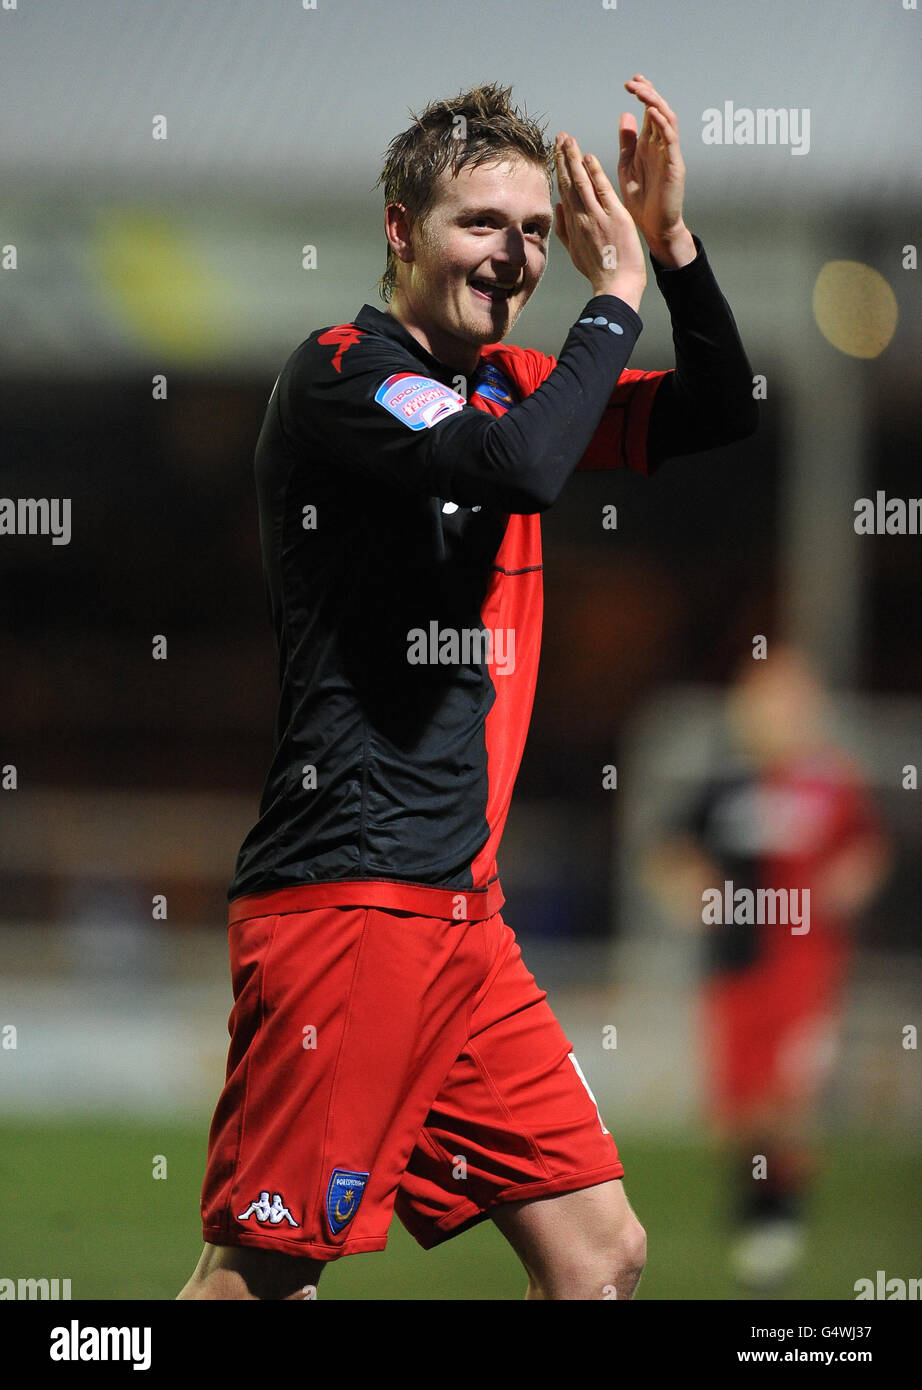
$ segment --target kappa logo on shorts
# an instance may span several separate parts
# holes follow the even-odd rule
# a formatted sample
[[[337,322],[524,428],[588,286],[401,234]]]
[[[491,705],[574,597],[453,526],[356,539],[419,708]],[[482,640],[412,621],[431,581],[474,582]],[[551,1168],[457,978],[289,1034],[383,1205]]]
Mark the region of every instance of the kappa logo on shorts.
[[[328,1220],[332,1232],[335,1236],[352,1220],[360,1204],[370,1174],[335,1168],[332,1174],[326,1195],[326,1208]]]
[[[281,1194],[275,1192],[270,1203],[268,1190],[262,1190],[259,1199],[252,1201],[247,1209],[235,1219],[245,1221],[254,1215],[259,1224],[279,1225],[283,1220],[287,1220],[290,1226],[295,1227],[299,1225],[294,1219],[290,1211],[283,1201]]]
[[[458,393],[432,378],[407,372],[402,372],[389,376],[376,391],[374,400],[414,431],[430,428],[442,419],[463,409],[465,401]]]

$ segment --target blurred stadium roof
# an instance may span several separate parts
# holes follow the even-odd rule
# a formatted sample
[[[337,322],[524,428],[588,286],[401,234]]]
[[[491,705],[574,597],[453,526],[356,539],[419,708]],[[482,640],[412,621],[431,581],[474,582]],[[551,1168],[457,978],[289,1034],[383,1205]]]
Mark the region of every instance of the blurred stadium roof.
[[[78,190],[91,179],[128,184],[134,192],[176,182],[196,191],[239,184],[307,201],[335,190],[364,190],[374,183],[388,139],[406,124],[406,111],[480,80],[513,83],[517,99],[610,161],[617,149],[618,114],[637,105],[621,85],[634,71],[645,71],[677,111],[694,195],[706,199],[816,201],[844,189],[853,203],[892,196],[918,175],[920,12],[904,9],[899,0],[847,0],[809,5],[800,0],[701,0],[623,0],[564,5],[557,0],[469,0],[468,4],[316,0],[310,10],[299,0],[83,0],[78,6],[18,0],[17,10],[1,10],[0,165],[8,192],[12,175],[45,178]],[[702,112],[728,102],[751,109],[810,109],[810,153],[799,157],[788,147],[704,146]],[[168,116],[168,140],[152,140],[152,117]]]
[[[427,101],[488,79],[508,82],[531,113],[573,133],[615,173],[619,112],[640,107],[621,85],[634,70],[648,73],[676,110],[688,172],[687,217],[704,239],[750,344],[765,351],[789,340],[792,325],[813,334],[809,303],[814,276],[826,259],[869,259],[903,296],[913,292],[897,258],[918,227],[921,12],[868,0],[808,6],[799,1],[588,0],[568,7],[554,0],[435,3],[306,0],[83,0],[79,5],[16,0],[16,9],[0,8],[0,248],[16,247],[16,271],[0,272],[0,353],[12,372],[100,374],[192,369],[271,372],[312,327],[341,320],[375,297],[384,251],[378,176],[387,142]],[[809,150],[797,155],[790,145],[705,145],[703,113],[733,109],[809,112]],[[529,341],[552,352],[583,285],[558,246],[544,287],[526,316]],[[651,308],[644,352],[668,349],[666,316]],[[317,247],[317,272],[306,276],[300,260],[303,246]],[[154,118],[166,117],[167,139],[153,139]],[[860,244],[870,226],[877,248]]]

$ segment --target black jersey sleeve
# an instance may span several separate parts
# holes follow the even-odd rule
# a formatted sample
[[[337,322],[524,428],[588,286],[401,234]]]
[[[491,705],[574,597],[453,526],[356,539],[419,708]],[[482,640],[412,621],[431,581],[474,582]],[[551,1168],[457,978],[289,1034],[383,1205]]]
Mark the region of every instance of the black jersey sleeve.
[[[368,477],[412,494],[436,497],[465,506],[490,505],[505,512],[526,514],[543,511],[553,503],[583,456],[642,328],[640,317],[624,301],[610,295],[591,298],[569,333],[553,372],[530,396],[497,418],[446,393],[449,371],[434,377],[435,361],[425,354],[425,360],[381,334],[358,332],[334,367],[334,352],[315,333],[290,358],[279,380],[280,422],[291,447],[357,478]],[[409,402],[413,417],[407,420],[398,404],[402,375],[425,379]],[[432,400],[431,423],[426,422],[424,407],[428,389]]]
[[[720,290],[699,238],[693,237],[698,253],[694,262],[672,270],[651,259],[656,279],[670,314],[675,352],[675,369],[666,376],[657,390],[650,416],[647,446],[649,471],[668,458],[730,443],[753,434],[758,424],[758,408],[753,396],[753,374],[732,313]]]

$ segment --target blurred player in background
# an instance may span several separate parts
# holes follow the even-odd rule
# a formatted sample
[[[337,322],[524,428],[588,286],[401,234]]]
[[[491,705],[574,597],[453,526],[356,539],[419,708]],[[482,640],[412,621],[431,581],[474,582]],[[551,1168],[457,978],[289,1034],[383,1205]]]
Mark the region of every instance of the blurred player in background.
[[[702,931],[705,975],[702,997],[705,1085],[712,1122],[735,1156],[735,1237],[730,1261],[739,1280],[753,1289],[776,1287],[795,1270],[805,1248],[804,1203],[819,1159],[816,1130],[818,1101],[835,1061],[851,947],[849,928],[881,884],[889,860],[884,839],[858,768],[833,742],[826,695],[807,661],[795,650],[772,644],[766,661],[747,659],[727,699],[727,722],[738,760],[736,771],[710,780],[682,820],[678,834],[652,856],[647,881],[673,919]],[[726,883],[736,890],[782,889],[794,909],[789,922],[726,920],[727,912],[706,913],[702,896],[715,888],[726,898]],[[704,916],[722,918],[705,926]]]
[[[644,1262],[645,1235],[624,1194],[622,1164],[574,1054],[504,922],[496,856],[527,732],[537,674],[542,614],[540,519],[575,470],[629,466],[647,473],[669,458],[744,437],[756,427],[751,368],[703,250],[683,221],[684,172],[674,112],[639,74],[624,85],[646,108],[641,131],[630,113],[620,117],[619,199],[598,160],[561,132],[553,149],[495,84],[433,105],[391,144],[384,173],[387,313],[366,304],[352,321],[314,332],[291,356],[273,390],[255,458],[263,556],[279,651],[281,692],[275,751],[256,824],[244,842],[230,889],[230,947],[235,999],[226,1085],[213,1120],[202,1202],[205,1251],[181,1298],[303,1298],[330,1259],[384,1248],[393,1211],[426,1249],[490,1217],[523,1260],[532,1299],[630,1298]],[[591,290],[557,359],[502,343],[544,273],[552,225]],[[624,370],[638,334],[646,272],[641,233],[673,321],[675,370]],[[555,166],[560,196],[555,215],[550,200]]]

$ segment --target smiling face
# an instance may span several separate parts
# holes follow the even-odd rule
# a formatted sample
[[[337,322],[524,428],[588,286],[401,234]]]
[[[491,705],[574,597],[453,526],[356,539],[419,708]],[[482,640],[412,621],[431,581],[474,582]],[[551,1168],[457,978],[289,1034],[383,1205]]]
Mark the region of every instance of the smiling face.
[[[515,155],[494,162],[462,168],[454,178],[447,170],[439,176],[436,199],[424,219],[412,226],[398,205],[390,205],[385,213],[388,238],[399,260],[397,284],[389,309],[435,358],[468,373],[476,366],[481,346],[505,338],[536,287],[546,266],[552,214],[547,178],[541,167]]]

